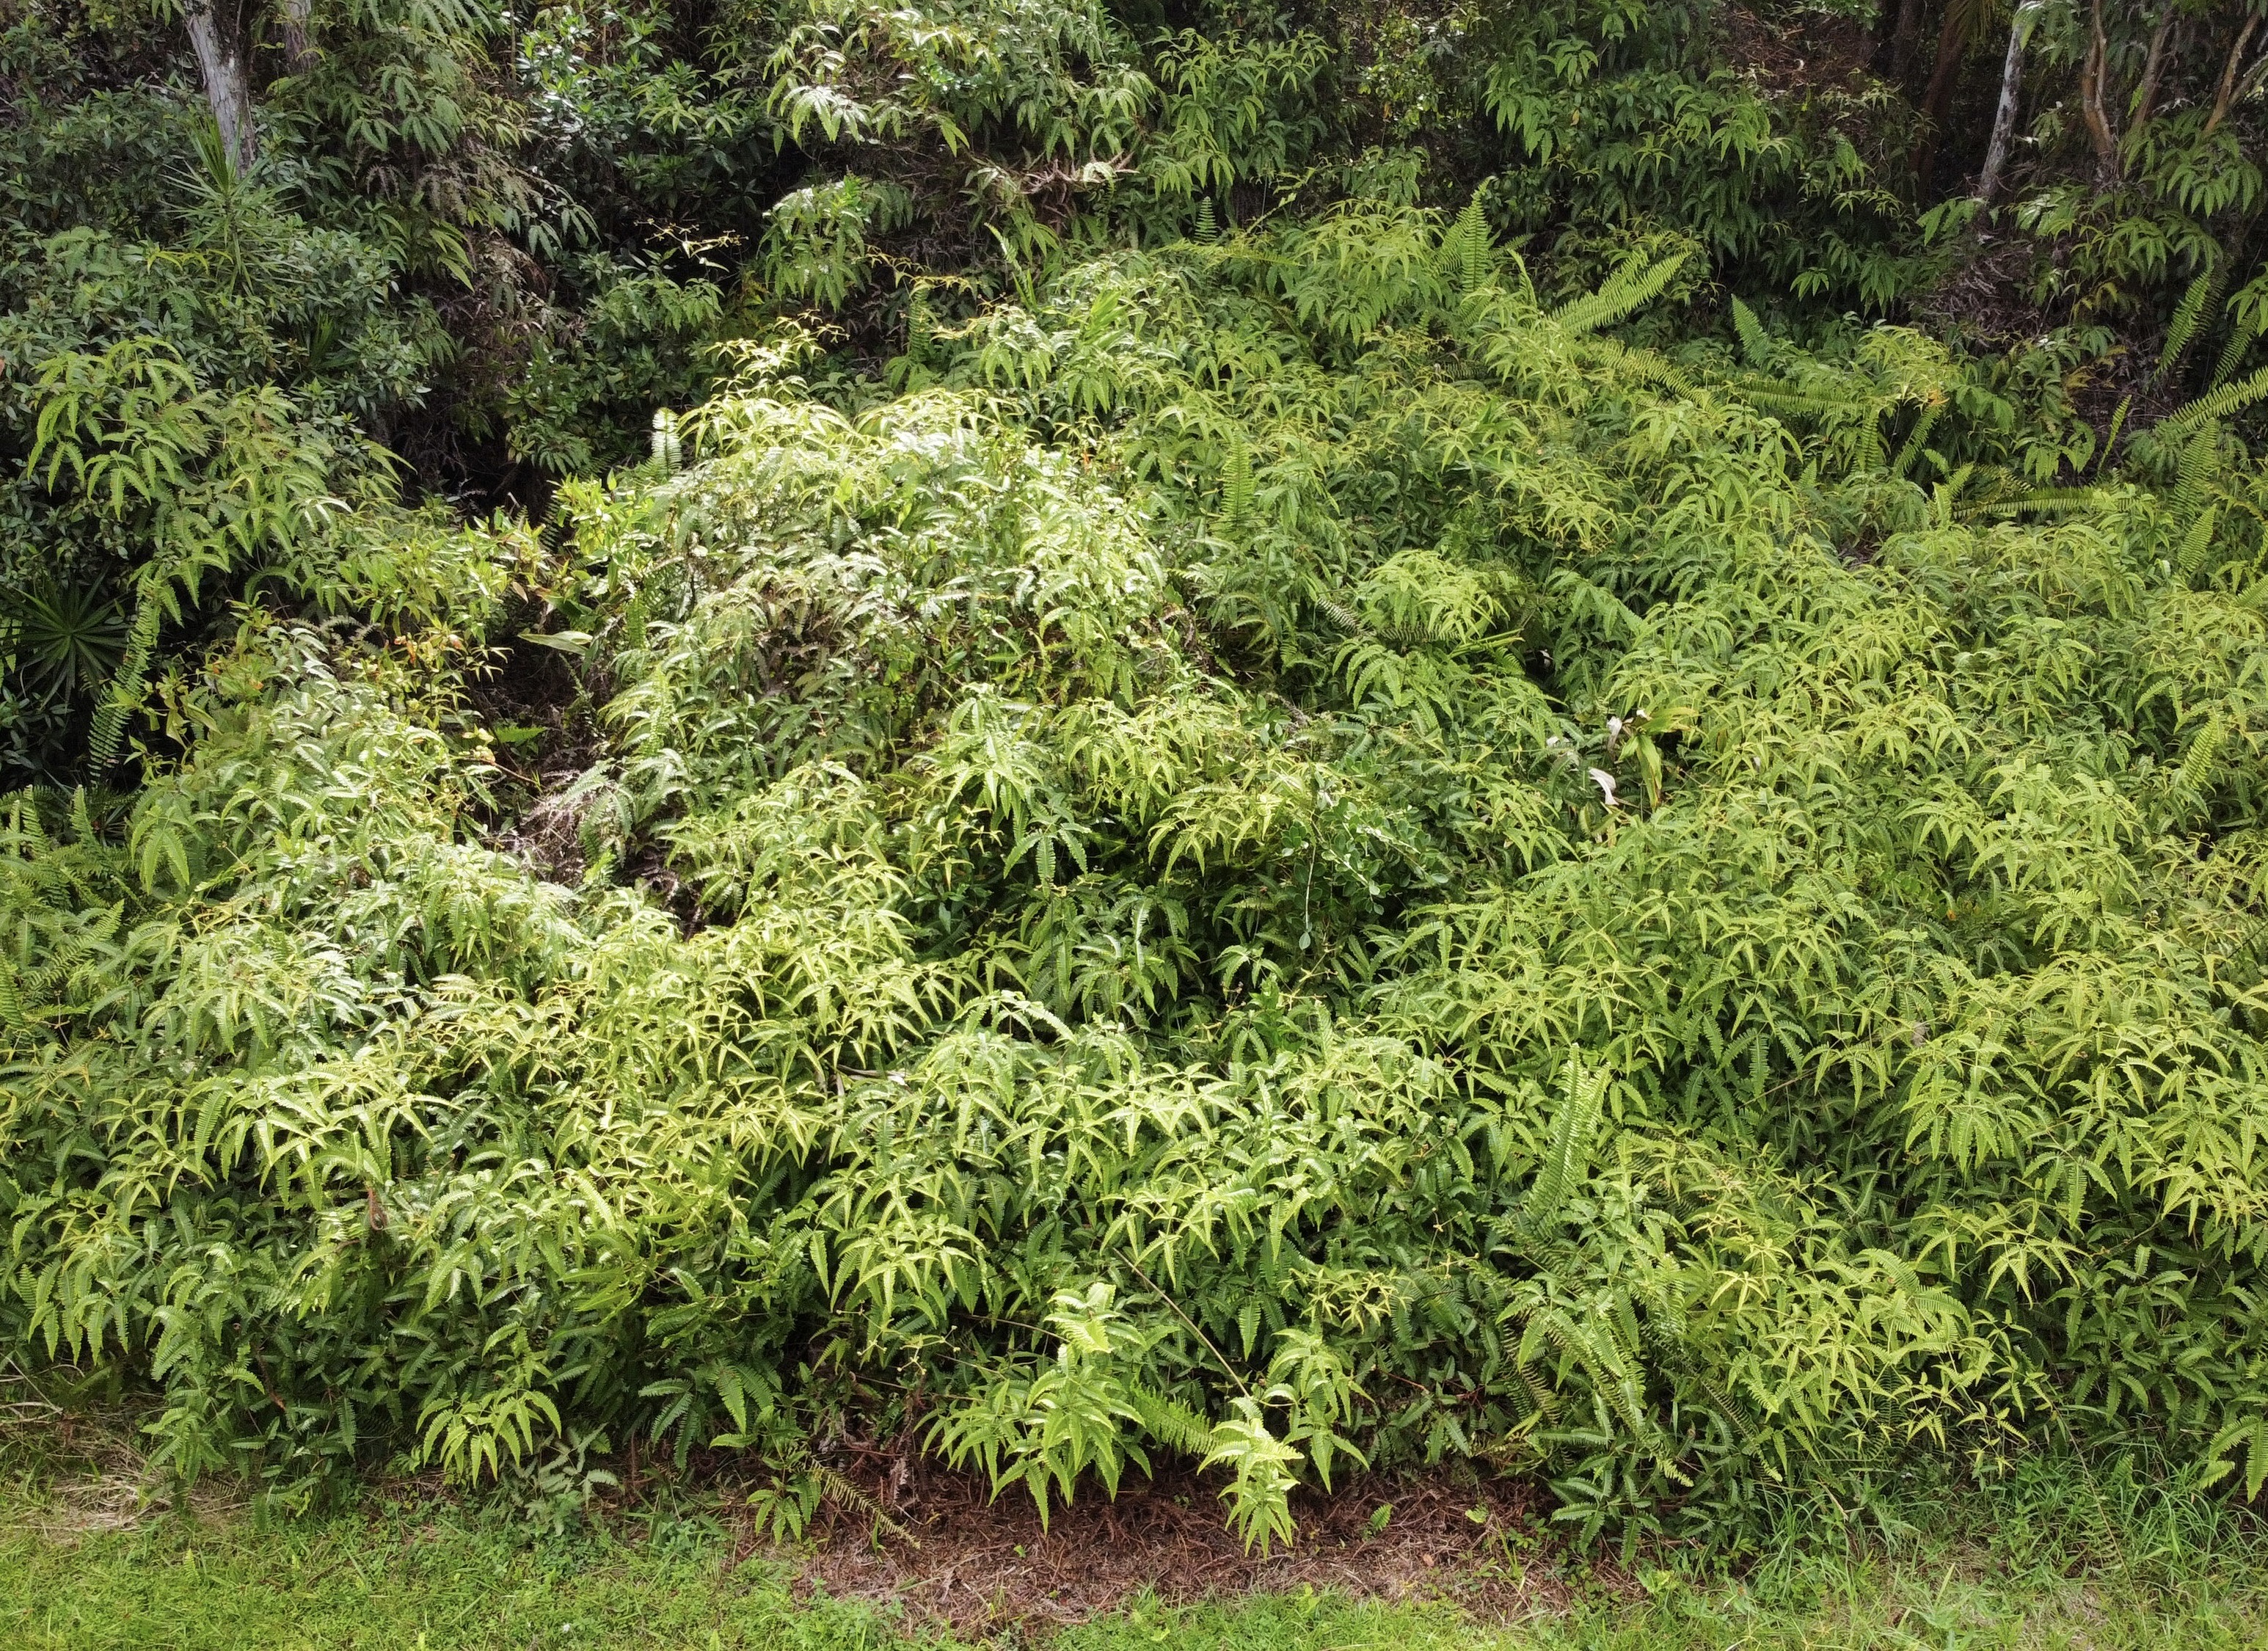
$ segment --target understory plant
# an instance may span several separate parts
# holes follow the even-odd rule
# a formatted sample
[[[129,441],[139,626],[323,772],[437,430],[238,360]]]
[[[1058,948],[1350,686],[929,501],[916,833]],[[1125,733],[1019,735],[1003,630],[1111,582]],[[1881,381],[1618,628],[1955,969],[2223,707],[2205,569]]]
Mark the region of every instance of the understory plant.
[[[138,789],[19,792],[0,833],[0,1346],[146,1388],[163,1462],[296,1486],[387,1459],[478,1482],[630,1442],[747,1455],[783,1534],[843,1488],[822,1447],[845,1427],[899,1434],[1049,1509],[1178,1456],[1210,1469],[1248,1541],[1288,1538],[1296,1487],[1434,1462],[1542,1475],[1580,1527],[1742,1538],[1787,1489],[1864,1499],[1924,1452],[1984,1473],[2027,1448],[2163,1449],[2253,1496],[2268,1476],[2263,1067],[2263,483],[2228,423],[2264,387],[2249,380],[2155,421],[2088,487],[2043,491],[2025,460],[2026,412],[1939,342],[1879,325],[1801,350],[1738,309],[1738,343],[1645,348],[1629,326],[1675,290],[1690,250],[1636,255],[1572,299],[1542,294],[1485,217],[1361,197],[1284,223],[1057,260],[1017,298],[927,328],[878,377],[833,371],[793,328],[747,347],[719,396],[658,431],[650,463],[563,490],[548,550],[506,526],[437,540],[413,518],[287,499],[264,544],[309,544],[276,595],[247,591],[201,659],[114,701],[117,733],[145,741]],[[559,662],[593,719],[570,769],[533,773],[482,696],[534,655]],[[56,412],[92,512],[135,497],[85,417]],[[180,400],[225,462],[237,404]]]

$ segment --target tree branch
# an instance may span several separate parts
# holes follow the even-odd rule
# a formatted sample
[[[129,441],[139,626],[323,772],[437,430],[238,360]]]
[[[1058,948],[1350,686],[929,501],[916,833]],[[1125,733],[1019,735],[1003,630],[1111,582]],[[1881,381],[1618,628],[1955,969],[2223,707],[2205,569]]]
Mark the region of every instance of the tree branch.
[[[287,69],[292,76],[303,75],[314,66],[315,57],[310,33],[311,0],[281,0],[277,12]]]
[[[1891,35],[1889,66],[1890,80],[1904,88],[1911,70],[1917,45],[1923,0],[1900,0]]]
[[[1939,132],[1948,106],[1966,45],[1968,27],[1973,20],[1974,8],[1958,0],[1949,0],[1940,32],[1935,63],[1920,108],[1926,125],[1911,159],[1918,186],[1926,192],[1935,158]]]
[[[2132,119],[2129,136],[2151,120],[2160,87],[2166,48],[2175,18],[2175,0],[2166,0],[2153,33],[2145,65],[2130,112]]]
[[[2210,136],[2223,122],[2234,100],[2239,65],[2246,48],[2259,22],[2259,17],[2248,16],[2231,50],[2220,79],[2215,102],[2202,135]]]
[[[2012,24],[1995,117],[1987,154],[1976,192],[1977,199],[1989,204],[1997,191],[2012,139],[2018,103],[2023,52],[2043,0],[2027,0],[2019,7]]]
[[[2089,45],[2081,66],[2080,97],[2082,114],[2096,152],[2098,190],[2115,186],[2120,174],[2117,136],[2109,113],[2105,87],[2109,76],[2108,47],[2102,18],[2102,0],[2092,0]]]

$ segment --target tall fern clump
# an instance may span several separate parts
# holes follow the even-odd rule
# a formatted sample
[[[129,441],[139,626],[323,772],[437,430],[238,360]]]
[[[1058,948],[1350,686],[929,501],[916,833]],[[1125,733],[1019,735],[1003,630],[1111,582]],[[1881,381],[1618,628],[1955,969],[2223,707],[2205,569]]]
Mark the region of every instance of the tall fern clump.
[[[263,611],[150,702],[182,751],[115,818],[64,794],[18,796],[3,841],[0,1342],[148,1390],[166,1461],[304,1484],[355,1460],[408,1459],[472,1481],[608,1441],[748,1452],[783,1531],[836,1486],[819,1441],[844,1426],[899,1433],[1051,1508],[1176,1456],[1209,1466],[1250,1540],[1287,1537],[1295,1486],[1442,1460],[1547,1476],[1572,1520],[1737,1535],[1778,1489],[1861,1493],[1921,1452],[1984,1465],[2027,1442],[2157,1441],[2256,1493],[2268,1470],[2261,1040],[2262,486],[2210,406],[2176,416],[2088,491],[2035,491],[2018,412],[1921,336],[1882,328],[1807,355],[1739,313],[1742,349],[1642,350],[1616,331],[1692,270],[1639,257],[1571,302],[1546,303],[1484,220],[1361,198],[1297,221],[1055,262],[1012,303],[926,330],[880,381],[820,377],[793,336],[760,349],[717,401],[659,427],[652,464],[563,491],[557,556],[539,577],[517,541],[438,564],[433,603],[350,624]],[[541,597],[543,643],[573,660],[600,735],[580,774],[534,798],[480,714],[480,653]],[[502,851],[530,809],[580,851],[539,866]]]

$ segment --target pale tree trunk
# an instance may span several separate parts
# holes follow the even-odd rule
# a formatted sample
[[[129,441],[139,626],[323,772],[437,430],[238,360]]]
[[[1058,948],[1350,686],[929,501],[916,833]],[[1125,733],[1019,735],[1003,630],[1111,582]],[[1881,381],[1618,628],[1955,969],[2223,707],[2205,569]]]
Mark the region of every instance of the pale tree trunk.
[[[2234,100],[2237,85],[2237,74],[2246,48],[2259,22],[2257,15],[2250,15],[2246,19],[2230,52],[2220,80],[2214,104],[2203,129],[2204,135],[2209,136],[2223,122]]]
[[[2158,94],[2167,45],[2175,19],[2175,0],[2166,0],[2153,35],[2132,113],[2132,131],[2139,131],[2151,118]]]
[[[2080,85],[2081,111],[2097,156],[2097,188],[2108,188],[2118,182],[2119,166],[2117,135],[2110,116],[2106,85],[2110,74],[2108,44],[2102,21],[2102,0],[2092,0],[2090,44],[2082,63]]]
[[[210,105],[231,163],[239,173],[248,169],[256,157],[257,142],[247,63],[241,45],[232,31],[225,31],[213,12],[211,0],[187,0],[185,18]]]
[[[304,75],[314,65],[314,55],[309,31],[311,0],[282,0],[277,11],[288,73],[294,76]]]
[[[2012,25],[1992,136],[1975,195],[1978,200],[1989,203],[1996,194],[2012,141],[2018,106],[2023,54],[2043,0],[2027,0],[2019,7]]]
[[[2264,51],[2262,55],[2245,74],[2235,92],[2232,104],[2240,104],[2250,97],[2268,75],[2268,51]],[[2226,114],[2228,106],[2224,106],[2207,124],[2205,130],[2210,133]]]

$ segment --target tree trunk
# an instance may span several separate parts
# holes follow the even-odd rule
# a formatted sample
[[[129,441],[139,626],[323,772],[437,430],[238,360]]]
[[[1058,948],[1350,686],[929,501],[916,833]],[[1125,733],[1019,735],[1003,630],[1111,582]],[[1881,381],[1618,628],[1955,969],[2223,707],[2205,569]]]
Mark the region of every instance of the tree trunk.
[[[2264,50],[2263,55],[2246,73],[2235,91],[2230,107],[2242,104],[2257,90],[2264,78],[2268,78],[2268,50]],[[2212,129],[2210,123],[2206,129],[2209,132]]]
[[[2010,146],[2017,112],[2023,54],[2043,0],[2027,0],[2019,7],[2012,25],[1990,144],[1976,191],[1977,199],[1989,204],[1996,194]]]
[[[1966,43],[1963,36],[1969,9],[1956,3],[1948,4],[1940,33],[1934,65],[1920,110],[1926,125],[1912,158],[1912,165],[1919,188],[1926,194],[1934,166],[1940,128],[1951,99]]]
[[[232,34],[224,33],[211,8],[211,0],[188,0],[184,16],[208,99],[231,164],[239,174],[249,168],[256,156],[257,142],[245,54]]]
[[[2238,70],[2246,48],[2260,19],[2255,15],[2248,16],[2230,53],[2219,83],[2214,106],[2203,129],[2203,135],[2209,136],[2222,123],[2233,101]]]
[[[2082,63],[2080,82],[2081,111],[2097,156],[2097,190],[2110,188],[2119,181],[2119,162],[2117,136],[2109,114],[2106,85],[2110,73],[2107,40],[2102,22],[2102,0],[2092,0],[2089,45]]]
[[[2137,131],[2151,119],[2159,91],[2165,58],[2165,51],[2175,18],[2175,0],[2166,0],[2153,33],[2146,62],[2132,109],[2132,131]]]
[[[309,30],[311,0],[282,0],[277,11],[287,70],[292,76],[304,75],[314,65],[314,56]]]
[[[1894,85],[1904,86],[1911,70],[1918,37],[1923,0],[1900,0],[1890,40],[1889,63],[1889,77]]]

